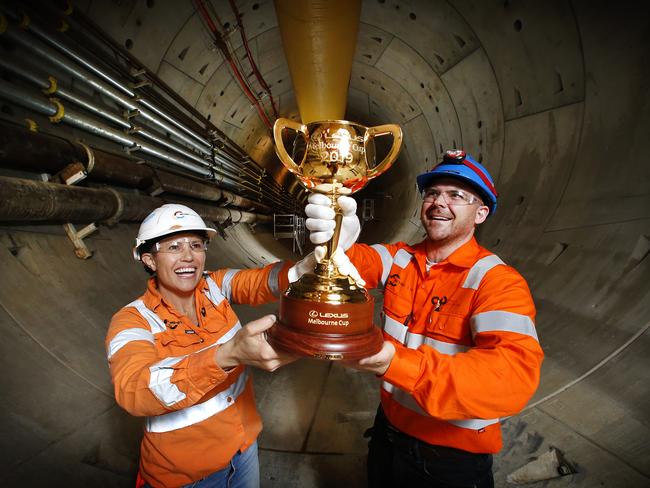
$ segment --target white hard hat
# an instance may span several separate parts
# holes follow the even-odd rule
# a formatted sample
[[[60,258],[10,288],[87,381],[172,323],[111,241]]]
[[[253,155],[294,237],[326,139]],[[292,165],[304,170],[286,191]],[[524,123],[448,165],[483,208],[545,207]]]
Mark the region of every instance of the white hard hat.
[[[137,262],[141,260],[140,246],[148,241],[178,232],[191,231],[201,231],[205,232],[210,240],[216,234],[216,230],[208,227],[200,216],[193,210],[185,205],[175,204],[165,204],[151,212],[142,222],[134,244],[133,253],[134,258]]]

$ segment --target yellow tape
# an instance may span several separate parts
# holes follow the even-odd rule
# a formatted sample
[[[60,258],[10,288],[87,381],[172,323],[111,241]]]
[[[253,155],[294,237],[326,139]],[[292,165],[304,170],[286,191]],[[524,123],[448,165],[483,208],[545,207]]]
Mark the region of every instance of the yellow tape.
[[[22,13],[21,22],[19,23],[19,27],[23,29],[27,29],[31,21],[30,17],[25,13],[24,12]]]
[[[70,0],[69,0],[65,3],[67,3],[67,6],[64,12],[64,13],[66,16],[70,16],[73,12],[73,6]]]
[[[43,93],[47,95],[51,95],[55,93],[57,91],[58,85],[57,80],[56,78],[52,76],[48,76],[48,80],[50,84],[48,88],[43,90]]]
[[[6,32],[8,26],[8,22],[6,17],[2,14],[0,14],[0,34]]]
[[[51,102],[57,106],[57,111],[54,115],[49,117],[49,120],[54,123],[56,123],[60,122],[63,118],[65,114],[65,110],[63,105],[61,103],[57,98],[49,98],[50,102]]]
[[[38,132],[38,126],[36,122],[32,119],[28,118],[26,118],[24,119],[27,124],[27,127],[30,132]]]
[[[57,31],[62,33],[66,32],[69,28],[70,26],[65,20],[61,19],[61,23],[59,27],[58,26]]]

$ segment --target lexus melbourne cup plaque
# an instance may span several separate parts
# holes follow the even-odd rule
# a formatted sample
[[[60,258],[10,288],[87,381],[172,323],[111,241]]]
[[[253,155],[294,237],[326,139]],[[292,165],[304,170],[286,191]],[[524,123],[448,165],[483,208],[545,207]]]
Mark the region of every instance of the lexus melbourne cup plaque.
[[[392,124],[370,127],[342,120],[312,122],[305,125],[281,117],[274,124],[274,135],[277,155],[288,170],[295,174],[306,188],[329,196],[336,214],[334,235],[327,245],[326,255],[311,273],[307,273],[289,287],[281,299],[278,323],[269,330],[269,341],[275,346],[298,355],[321,359],[340,360],[354,360],[369,356],[379,351],[383,342],[381,330],[373,325],[374,300],[353,278],[340,274],[331,258],[337,246],[342,216],[337,204],[342,188],[348,188],[352,193],[361,189],[372,179],[386,171],[396,160],[402,144],[402,133],[399,126]],[[375,164],[374,138],[391,134],[393,141],[390,149],[380,164]],[[285,129],[294,130],[302,136],[296,137],[291,157],[284,146],[282,135]],[[327,183],[327,190],[318,187]]]

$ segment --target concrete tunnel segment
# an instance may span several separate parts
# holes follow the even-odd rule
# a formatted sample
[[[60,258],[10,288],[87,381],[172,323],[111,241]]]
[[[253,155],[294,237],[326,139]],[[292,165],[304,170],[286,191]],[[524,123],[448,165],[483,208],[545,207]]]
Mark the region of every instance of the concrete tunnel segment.
[[[362,238],[366,243],[421,239],[414,176],[433,165],[445,148],[462,147],[483,161],[495,177],[501,196],[497,213],[480,230],[480,241],[527,277],[538,306],[537,328],[546,356],[539,390],[524,413],[505,422],[506,444],[495,465],[497,484],[505,487],[505,476],[552,446],[561,449],[579,473],[535,486],[647,486],[650,482],[649,316],[650,306],[650,166],[648,162],[650,18],[646,3],[569,2],[363,1],[359,37],[350,84],[347,118],[371,125],[393,121],[403,127],[406,145],[395,167],[358,195],[376,201],[376,220],[365,225]],[[0,308],[3,420],[1,424],[2,480],[6,486],[31,486],[48,479],[51,486],[130,486],[137,459],[139,421],[122,412],[114,403],[102,342],[112,313],[143,292],[145,275],[129,256],[137,225],[119,224],[89,237],[93,259],[78,261],[61,226],[3,225],[0,235]],[[303,361],[275,375],[256,374],[257,397],[268,429],[261,436],[263,486],[356,486],[363,482],[364,428],[369,426],[376,399],[374,379],[320,363]],[[210,50],[191,2],[141,2],[126,5],[91,0],[76,4],[122,45],[130,41],[132,53],[268,168],[276,164],[271,139],[215,53]],[[297,112],[271,1],[237,2],[263,75],[269,82],[285,117]],[[266,233],[239,224],[211,247],[209,264],[214,267],[260,265],[290,254]],[[224,22],[230,21],[226,2],[214,2]],[[242,318],[253,318],[263,311],[242,309]]]

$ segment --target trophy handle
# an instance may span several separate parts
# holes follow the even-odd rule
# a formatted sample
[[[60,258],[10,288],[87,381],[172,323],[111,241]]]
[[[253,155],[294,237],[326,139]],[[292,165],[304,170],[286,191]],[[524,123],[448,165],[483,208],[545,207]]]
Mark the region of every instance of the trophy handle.
[[[278,156],[287,169],[293,173],[302,176],[300,165],[295,162],[285,149],[282,138],[282,131],[286,128],[292,129],[302,134],[307,140],[308,138],[307,129],[305,125],[285,118],[279,118],[274,122],[273,133],[276,149]],[[302,164],[306,156],[306,151],[303,160],[300,164]]]
[[[368,128],[365,135],[364,145],[365,147],[366,142],[372,138],[391,134],[393,137],[393,144],[389,152],[380,164],[373,168],[368,167],[367,178],[370,179],[380,175],[388,169],[389,169],[396,159],[400,151],[403,137],[401,127],[395,124],[387,124]],[[366,164],[368,165],[367,159]]]

